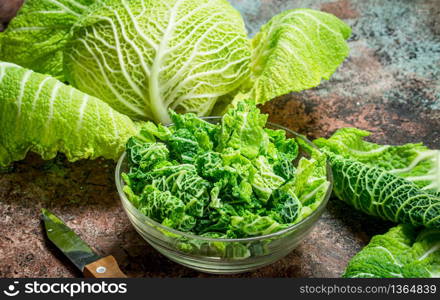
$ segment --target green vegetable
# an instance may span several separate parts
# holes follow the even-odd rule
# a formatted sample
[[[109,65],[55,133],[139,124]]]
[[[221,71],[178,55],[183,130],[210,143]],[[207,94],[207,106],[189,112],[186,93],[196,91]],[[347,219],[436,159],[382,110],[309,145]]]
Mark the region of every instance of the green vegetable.
[[[196,112],[202,116],[209,113],[217,98],[236,89],[248,75],[251,50],[241,15],[225,0],[174,0],[152,1],[137,0],[119,1],[103,1],[106,5],[97,5],[72,28],[71,35],[65,51],[65,66],[67,79],[78,88],[104,100],[117,110],[134,118],[147,119],[169,123],[168,108],[183,112]]]
[[[378,216],[384,219],[399,223],[411,224],[415,226],[424,225],[422,226],[440,229],[440,197],[422,190],[415,184],[401,177],[399,177],[379,167],[370,166],[366,164],[328,152],[333,172],[334,182],[333,191],[336,196],[354,207],[370,215]]]
[[[279,188],[285,183],[285,179],[275,174],[272,167],[266,157],[262,156],[258,156],[255,160],[253,164],[256,170],[250,177],[250,183],[252,186],[259,199],[264,202],[267,202],[271,196],[273,192]]]
[[[424,190],[440,193],[440,150],[431,150],[422,144],[407,144],[399,146],[380,145],[362,140],[371,134],[370,132],[354,128],[344,128],[337,131],[328,139],[321,138],[314,141],[319,147],[326,147],[331,151],[344,157],[355,159],[370,166],[377,166],[382,168],[393,174],[403,177],[419,186]]]
[[[406,224],[391,229],[389,233],[373,237],[371,243],[351,260],[344,276],[349,277],[438,277],[440,273],[440,254],[437,250],[440,244],[440,196],[439,189],[440,151],[429,149],[422,144],[407,144],[399,146],[381,145],[363,140],[371,133],[355,128],[338,129],[329,139],[320,138],[314,141],[328,156],[332,167],[334,180],[333,192],[340,199],[365,213],[398,223]],[[411,225],[431,228],[418,233]]]
[[[399,223],[411,224],[415,226],[423,226],[440,229],[440,194],[436,192],[439,179],[436,174],[439,170],[438,157],[440,150],[430,150],[421,144],[409,144],[398,146],[380,145],[362,140],[371,133],[354,128],[345,128],[337,131],[333,136],[328,139],[321,138],[314,141],[330,158],[334,179],[333,191],[336,196],[354,207],[370,215],[376,216]]]
[[[249,159],[255,159],[259,154],[264,154],[267,150],[269,139],[267,132],[265,132],[264,127],[267,121],[267,115],[260,114],[258,108],[252,105],[246,105],[242,102],[240,102],[235,109],[229,110],[222,118],[221,124],[222,123],[219,140],[219,145],[217,149],[220,152],[227,148],[231,148],[235,150],[239,150],[241,155]]]
[[[304,218],[316,209],[319,203],[319,199],[324,199],[330,184],[326,178],[326,173],[327,159],[326,155],[311,147],[307,149],[311,154],[311,158],[306,160],[303,156],[299,161],[296,174],[295,179],[290,181],[290,183],[286,184],[284,188],[291,193],[296,194],[299,200],[302,204],[302,208],[300,218]],[[304,143],[300,140],[297,141],[306,149]]]
[[[80,90],[103,100],[116,110],[132,118],[166,123],[170,122],[169,108],[180,113],[192,112],[200,116],[209,115],[214,108],[228,106],[234,99],[238,92],[249,93],[256,103],[262,103],[280,95],[313,87],[319,84],[322,79],[328,79],[348,54],[349,49],[345,41],[350,36],[350,27],[332,15],[308,9],[289,10],[273,18],[252,40],[248,39],[242,16],[225,0],[164,0],[160,1],[140,0],[27,0],[17,16],[11,23],[5,33],[0,34],[0,59],[20,64],[39,72],[46,73],[67,81]]]
[[[232,229],[242,236],[253,236],[266,235],[278,231],[287,227],[286,225],[282,225],[277,222],[272,218],[268,216],[260,216],[252,213],[248,213],[243,216],[231,216],[231,225]]]
[[[145,187],[141,195],[138,205],[140,212],[162,222],[163,224],[180,230],[187,231],[191,230],[195,226],[196,222],[194,217],[190,216],[185,213],[185,205],[183,201],[176,197],[169,191],[164,192],[150,185]]]
[[[62,83],[56,79],[49,76],[36,73],[13,64],[0,62],[0,165],[5,166],[13,161],[23,159],[29,150],[38,153],[45,159],[52,159],[58,151],[65,153],[68,159],[72,161],[87,158],[105,157],[115,159],[123,152],[125,144],[128,138],[138,133],[138,126],[127,117],[115,111],[99,99],[90,96]]]
[[[12,21],[5,32],[0,34],[0,61],[9,61],[37,72],[51,75],[56,78],[64,81],[63,64],[64,51],[72,27],[88,9],[88,6],[97,1],[93,0],[26,0],[18,15]]]
[[[129,163],[129,171],[123,175],[126,185],[124,189],[129,199],[140,212],[169,227],[179,230],[210,237],[236,238],[256,236],[272,233],[299,222],[311,213],[322,203],[329,185],[327,180],[325,155],[308,145],[304,145],[299,141],[310,158],[300,157],[297,169],[292,165],[298,154],[298,143],[293,139],[287,139],[285,131],[265,129],[267,116],[260,113],[252,102],[240,102],[226,113],[219,124],[212,124],[198,118],[193,114],[180,115],[170,112],[174,125],[166,129],[150,125],[143,126],[144,139],[137,137],[130,138],[127,144],[127,155]],[[196,246],[187,241],[180,246],[187,251],[192,251]],[[218,251],[227,251],[219,245],[212,246]],[[152,136],[157,141],[151,142]],[[250,252],[239,252],[243,255]]]
[[[319,85],[322,79],[329,79],[348,54],[349,48],[345,41],[351,34],[351,29],[343,22],[334,16],[329,14],[309,9],[296,9],[286,11],[274,17],[262,27],[260,31],[252,40],[253,51],[252,55],[250,84],[252,88],[252,96],[259,103],[263,103],[277,97],[293,91],[299,91]]]
[[[431,229],[417,230],[408,225],[400,225],[391,229],[385,234],[376,236],[372,238],[371,242],[350,261],[343,277],[390,278],[398,277],[405,278],[415,278],[440,277],[440,231]]]

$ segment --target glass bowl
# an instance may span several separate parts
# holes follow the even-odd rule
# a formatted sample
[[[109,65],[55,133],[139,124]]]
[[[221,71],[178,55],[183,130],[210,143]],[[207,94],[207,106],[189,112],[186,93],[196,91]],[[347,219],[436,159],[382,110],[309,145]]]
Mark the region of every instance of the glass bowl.
[[[129,171],[125,151],[117,163],[115,175],[117,189],[124,209],[130,221],[138,233],[154,248],[173,261],[190,268],[207,273],[222,274],[231,274],[249,271],[272,263],[282,258],[292,251],[308,234],[317,222],[324,210],[331,194],[333,181],[331,167],[327,163],[327,179],[330,183],[325,197],[315,211],[301,221],[280,231],[271,234],[248,238],[231,239],[209,238],[183,232],[164,226],[139,212],[128,199],[123,190],[125,184],[120,174]],[[281,129],[285,131],[288,138],[300,138],[315,147],[309,140],[295,132],[276,124],[268,123],[266,127],[272,129]],[[217,123],[222,119],[218,117],[205,117],[204,120],[213,123]],[[299,158],[307,155],[300,147],[299,157],[294,163],[295,165]]]

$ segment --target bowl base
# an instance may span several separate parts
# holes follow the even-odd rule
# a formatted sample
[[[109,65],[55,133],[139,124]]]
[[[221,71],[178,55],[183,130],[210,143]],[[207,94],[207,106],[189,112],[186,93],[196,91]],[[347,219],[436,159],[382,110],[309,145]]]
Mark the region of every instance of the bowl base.
[[[275,257],[274,256],[268,257],[262,260],[259,260],[253,263],[250,263],[244,259],[242,264],[240,264],[239,261],[231,261],[231,264],[224,261],[221,264],[217,261],[210,263],[206,261],[202,263],[198,261],[193,260],[179,256],[176,256],[172,253],[162,248],[158,248],[151,244],[156,250],[169,259],[174,262],[194,270],[201,272],[210,274],[223,275],[230,275],[243,273],[255,270],[263,267],[273,263],[286,256],[290,251]]]

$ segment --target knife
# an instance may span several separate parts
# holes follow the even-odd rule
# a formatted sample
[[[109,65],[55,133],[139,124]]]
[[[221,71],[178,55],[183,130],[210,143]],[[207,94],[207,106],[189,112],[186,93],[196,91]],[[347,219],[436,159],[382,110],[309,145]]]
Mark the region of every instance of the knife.
[[[47,236],[50,241],[67,256],[72,263],[82,272],[85,277],[94,278],[125,278],[127,277],[120,269],[114,257],[110,255],[105,257],[102,257],[98,255],[70,228],[60,219],[48,210],[43,208],[41,217],[44,223]]]

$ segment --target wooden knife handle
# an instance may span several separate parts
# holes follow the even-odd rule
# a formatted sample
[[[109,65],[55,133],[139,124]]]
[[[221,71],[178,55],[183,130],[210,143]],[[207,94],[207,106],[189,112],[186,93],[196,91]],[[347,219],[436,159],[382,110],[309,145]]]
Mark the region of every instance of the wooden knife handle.
[[[120,269],[117,262],[113,256],[109,255],[85,266],[83,273],[85,277],[90,278],[128,278]]]

